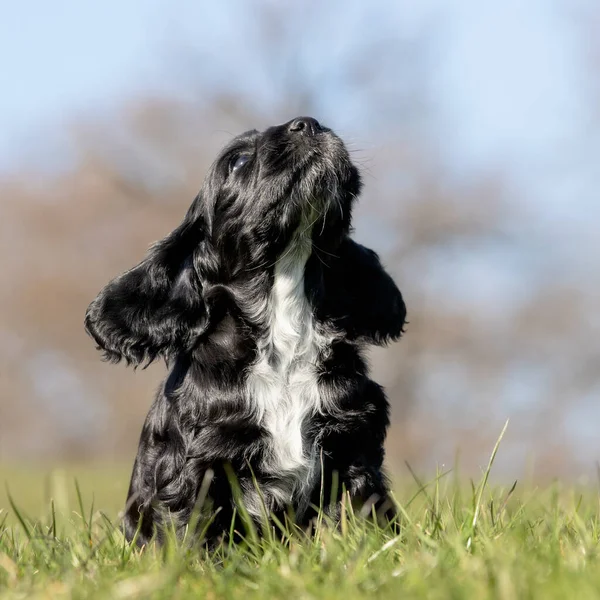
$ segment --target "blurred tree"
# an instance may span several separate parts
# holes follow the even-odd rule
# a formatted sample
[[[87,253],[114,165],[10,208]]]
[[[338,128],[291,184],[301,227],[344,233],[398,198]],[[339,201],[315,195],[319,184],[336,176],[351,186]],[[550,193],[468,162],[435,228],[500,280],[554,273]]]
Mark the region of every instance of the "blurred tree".
[[[452,462],[456,446],[462,447],[467,468],[481,463],[507,415],[514,418],[500,461],[522,460],[535,450],[542,474],[565,473],[576,464],[566,426],[575,406],[583,406],[599,383],[597,346],[589,336],[598,286],[577,289],[563,272],[552,273],[552,263],[540,266],[523,222],[529,219],[504,173],[493,172],[458,178],[438,155],[429,82],[433,67],[430,55],[438,24],[431,21],[402,33],[391,27],[374,40],[369,33],[369,13],[336,0],[325,4],[312,1],[304,3],[240,2],[238,49],[245,68],[233,74],[224,60],[185,47],[173,55],[184,85],[168,96],[140,96],[107,118],[91,116],[72,124],[71,141],[78,162],[72,170],[51,180],[26,171],[0,183],[0,250],[4,258],[0,278],[0,460],[31,458],[131,457],[152,391],[164,371],[156,364],[147,375],[103,364],[83,330],[83,314],[88,303],[108,280],[140,259],[150,242],[165,235],[183,216],[217,150],[234,134],[252,127],[261,127],[309,113],[340,131],[364,172],[365,192],[356,214],[357,236],[380,252],[406,295],[410,322],[405,340],[389,349],[372,353],[377,376],[387,384],[394,411],[389,455],[396,466],[407,457],[416,467]],[[310,40],[330,39],[328,54],[316,53]]]

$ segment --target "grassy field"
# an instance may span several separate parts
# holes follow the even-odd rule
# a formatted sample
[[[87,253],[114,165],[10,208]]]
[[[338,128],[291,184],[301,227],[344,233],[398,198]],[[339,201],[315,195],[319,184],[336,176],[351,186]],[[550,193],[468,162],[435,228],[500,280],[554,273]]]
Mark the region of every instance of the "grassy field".
[[[398,502],[403,517],[400,536],[375,528],[348,509],[338,529],[323,523],[315,537],[308,539],[300,532],[276,532],[260,540],[247,533],[247,544],[221,548],[209,556],[185,541],[139,550],[126,545],[119,531],[117,513],[123,501],[127,479],[127,471],[88,468],[54,472],[45,476],[34,470],[0,470],[0,477],[9,484],[10,496],[0,497],[0,598],[166,598],[305,599],[400,598],[544,598],[600,598],[599,517],[598,493],[594,490],[569,488],[489,488],[486,476],[470,485],[454,473],[440,474],[429,482],[420,482],[418,477],[399,487]],[[78,495],[73,478],[79,482]]]

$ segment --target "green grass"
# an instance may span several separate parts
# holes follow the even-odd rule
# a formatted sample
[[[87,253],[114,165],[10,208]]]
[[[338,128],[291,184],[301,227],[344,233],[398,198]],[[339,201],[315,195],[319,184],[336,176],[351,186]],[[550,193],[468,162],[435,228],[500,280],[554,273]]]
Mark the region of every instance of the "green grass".
[[[34,519],[26,515],[23,506],[38,507],[27,490],[33,489],[24,472],[0,473],[11,484],[11,495],[0,502],[0,598],[231,598],[247,600],[269,598],[301,599],[404,598],[544,598],[596,598],[600,597],[599,496],[593,489],[562,488],[558,483],[544,490],[509,486],[505,488],[487,486],[491,462],[480,481],[466,486],[455,473],[441,473],[431,481],[422,484],[418,476],[400,486],[397,500],[402,517],[401,535],[395,536],[363,520],[348,507],[338,528],[324,523],[310,540],[299,531],[289,531],[235,546],[224,546],[209,555],[186,541],[169,543],[161,549],[153,545],[142,550],[130,547],[119,533],[117,512],[125,494],[126,474],[110,475],[110,471],[79,471],[80,495],[74,484],[66,483],[76,472],[57,473],[42,486],[51,498]],[[92,490],[102,493],[92,500]],[[107,493],[119,486],[118,493]]]

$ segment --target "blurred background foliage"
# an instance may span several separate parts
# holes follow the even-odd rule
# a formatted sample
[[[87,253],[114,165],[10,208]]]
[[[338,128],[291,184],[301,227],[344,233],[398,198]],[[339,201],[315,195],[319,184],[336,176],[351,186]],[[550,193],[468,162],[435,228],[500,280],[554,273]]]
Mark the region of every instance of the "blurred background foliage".
[[[474,473],[484,462],[506,418],[512,418],[496,467],[509,477],[592,476],[599,455],[600,307],[600,171],[600,11],[594,2],[423,2],[267,1],[102,3],[102,8],[63,0],[48,5],[33,1],[34,10],[4,6],[0,27],[1,68],[0,135],[0,462],[12,464],[131,462],[142,422],[165,367],[159,364],[138,372],[104,364],[82,328],[86,305],[109,279],[139,261],[149,244],[177,226],[218,150],[233,134],[312,114],[343,136],[363,173],[365,189],[355,216],[356,239],[378,250],[405,294],[410,322],[402,342],[371,354],[374,373],[387,387],[394,412],[387,453],[392,470],[401,471],[405,460],[418,470],[453,464],[458,451],[462,468]]]

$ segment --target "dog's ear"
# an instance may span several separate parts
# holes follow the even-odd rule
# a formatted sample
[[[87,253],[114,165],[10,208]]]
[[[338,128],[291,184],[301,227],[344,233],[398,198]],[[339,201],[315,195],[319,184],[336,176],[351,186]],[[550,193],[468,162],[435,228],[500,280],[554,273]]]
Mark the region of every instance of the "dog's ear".
[[[344,329],[351,338],[361,338],[377,345],[384,345],[390,341],[396,340],[402,335],[406,317],[406,309],[402,294],[391,277],[384,268],[375,252],[346,237],[337,249],[335,256],[329,260],[330,264],[323,272],[323,283],[318,300],[319,308],[323,318],[332,320],[336,326]]]
[[[86,330],[94,339],[107,360],[118,363],[123,358],[128,364],[139,365],[145,362],[149,363],[159,356],[167,358],[177,352],[190,349],[200,334],[206,329],[209,318],[208,309],[204,301],[203,264],[210,260],[211,250],[204,219],[197,215],[193,219],[190,211],[181,225],[165,238],[153,245],[145,259],[137,266],[111,281],[100,293],[87,310],[85,320]]]

